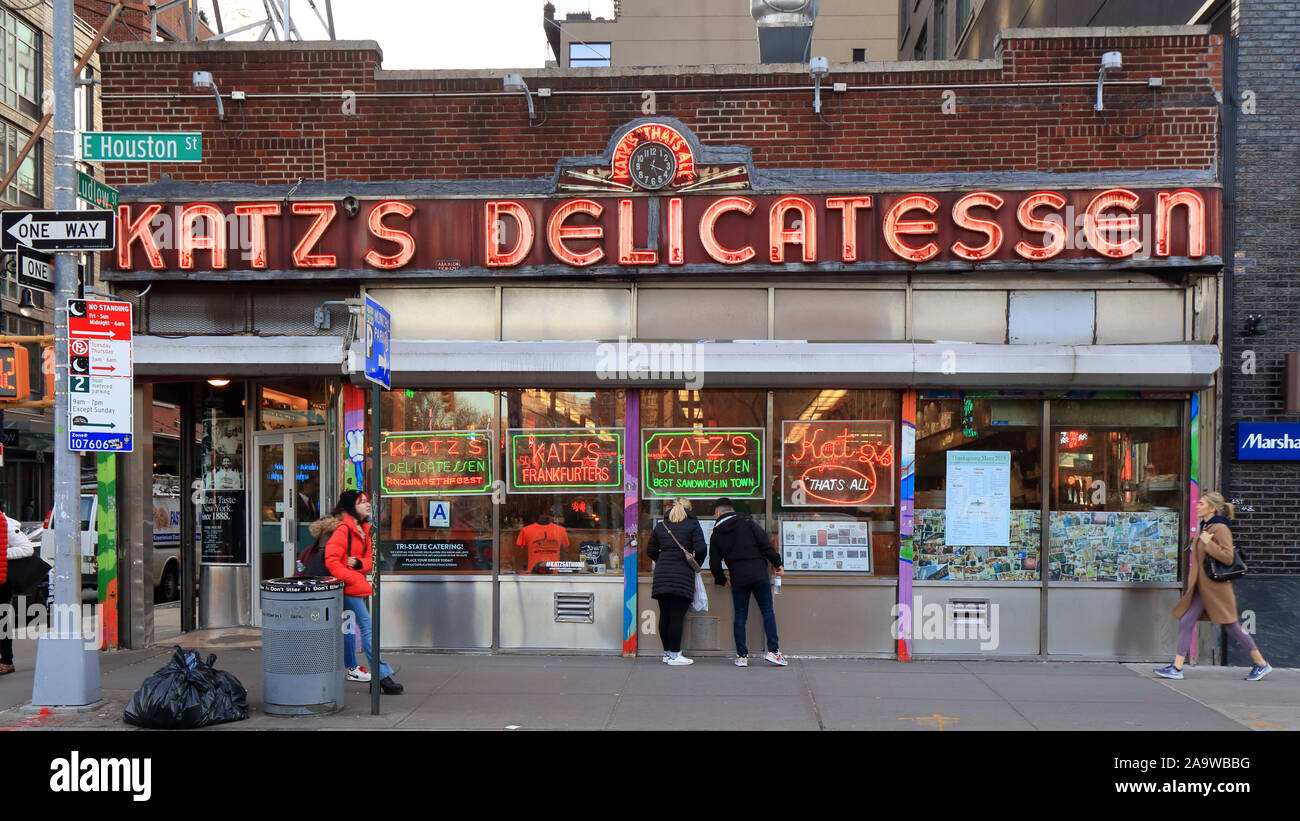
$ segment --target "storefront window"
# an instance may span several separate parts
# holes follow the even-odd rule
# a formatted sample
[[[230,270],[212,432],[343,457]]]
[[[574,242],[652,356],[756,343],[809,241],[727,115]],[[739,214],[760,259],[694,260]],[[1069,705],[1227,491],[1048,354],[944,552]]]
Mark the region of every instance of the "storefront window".
[[[381,406],[380,493],[382,497],[380,521],[384,542],[382,571],[407,573],[491,573],[493,558],[492,493],[495,481],[493,437],[496,394],[489,392],[397,390],[383,393]]]
[[[822,390],[773,391],[772,439],[778,444],[772,448],[771,504],[774,516],[768,528],[789,572],[847,573],[898,576],[898,451],[899,395],[895,391],[826,389]]]
[[[624,543],[623,513],[624,471],[629,452],[625,428],[625,394],[622,390],[592,391],[517,390],[503,393],[504,438],[498,447],[503,454],[507,498],[500,510],[500,574],[532,574],[613,573],[619,570]]]
[[[203,402],[201,420],[199,425],[200,441],[199,463],[202,474],[202,488],[197,513],[200,542],[200,560],[205,564],[245,564],[250,561],[245,529],[248,487],[245,471],[246,466],[243,389],[239,382],[223,387],[209,390]],[[264,578],[274,578],[283,575],[278,553],[262,555]],[[282,465],[278,470],[268,466],[263,482],[283,484]],[[281,543],[264,539],[264,552],[275,548]]]
[[[324,425],[329,408],[329,380],[322,378],[279,380],[260,384],[258,395],[258,430],[267,430]]]
[[[766,528],[767,466],[767,391],[666,390],[641,392],[640,407],[641,510],[639,527],[642,548],[638,553],[638,572],[650,573],[654,566],[644,548],[654,528],[678,496],[692,499],[692,509],[702,526],[707,545],[715,521],[714,504],[719,497],[730,498],[739,514],[750,516]]]
[[[1052,582],[1176,582],[1179,577],[1180,528],[1187,484],[1184,474],[1182,422],[1182,402],[1175,400],[1109,401],[1055,401],[1051,403],[1051,474],[1049,571]]]
[[[914,564],[916,580],[1040,581],[1041,511],[1041,402],[958,395],[946,398],[928,398],[923,394],[918,398],[916,428],[916,469],[914,507]]]

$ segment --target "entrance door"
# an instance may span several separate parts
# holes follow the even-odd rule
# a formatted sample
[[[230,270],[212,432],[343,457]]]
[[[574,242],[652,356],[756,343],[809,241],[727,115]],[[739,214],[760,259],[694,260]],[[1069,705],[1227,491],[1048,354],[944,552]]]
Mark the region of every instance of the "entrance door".
[[[321,458],[323,450],[324,430],[319,428],[307,429],[298,428],[290,431],[270,431],[254,434],[254,473],[256,477],[254,507],[257,512],[257,558],[253,563],[254,601],[258,601],[261,580],[294,575],[296,555],[312,541],[308,527],[322,514]]]

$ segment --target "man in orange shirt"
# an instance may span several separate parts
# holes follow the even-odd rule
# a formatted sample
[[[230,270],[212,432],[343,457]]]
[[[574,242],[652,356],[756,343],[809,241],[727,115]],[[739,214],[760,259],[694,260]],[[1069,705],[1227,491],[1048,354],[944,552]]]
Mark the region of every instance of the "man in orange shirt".
[[[561,551],[570,547],[570,539],[564,526],[552,523],[550,517],[544,515],[537,518],[537,522],[522,528],[516,541],[516,546],[527,549],[527,573],[548,572],[544,567],[539,570],[539,565],[549,562],[558,562],[561,558]]]

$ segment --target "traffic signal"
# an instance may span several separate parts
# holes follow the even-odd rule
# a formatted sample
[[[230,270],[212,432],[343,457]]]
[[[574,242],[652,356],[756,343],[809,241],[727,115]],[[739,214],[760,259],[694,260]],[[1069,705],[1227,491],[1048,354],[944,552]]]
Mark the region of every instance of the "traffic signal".
[[[0,349],[0,401],[22,401],[28,399],[31,392],[28,361],[28,352],[25,346],[18,344],[1,344]]]

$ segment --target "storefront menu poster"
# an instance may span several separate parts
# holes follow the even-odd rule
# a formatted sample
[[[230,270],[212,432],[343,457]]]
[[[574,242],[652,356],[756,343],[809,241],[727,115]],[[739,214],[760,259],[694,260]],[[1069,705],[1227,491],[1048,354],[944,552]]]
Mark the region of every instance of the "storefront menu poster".
[[[199,510],[199,525],[201,544],[201,561],[205,564],[246,564],[248,560],[245,539],[244,516],[244,491],[217,491],[204,494]]]
[[[787,570],[830,572],[857,572],[870,573],[872,551],[869,521],[784,520],[781,523],[781,544],[783,564]]]
[[[1010,452],[950,450],[947,454],[946,473],[945,537],[949,544],[968,546],[1008,546],[1010,541]]]
[[[508,429],[509,447],[508,493],[607,492],[622,492],[624,483],[624,441],[622,428],[560,429],[513,429]]]
[[[386,496],[437,496],[491,492],[493,455],[490,433],[485,431],[447,430],[437,431],[393,433],[381,432],[381,491]]]
[[[782,425],[782,505],[788,507],[856,506],[890,506],[894,504],[895,466],[894,422],[890,420],[783,420]]]
[[[642,434],[642,498],[712,498],[723,496],[734,498],[765,498],[765,484],[762,479],[764,458],[762,429],[743,429],[727,430],[686,428],[682,429],[643,429]]]

